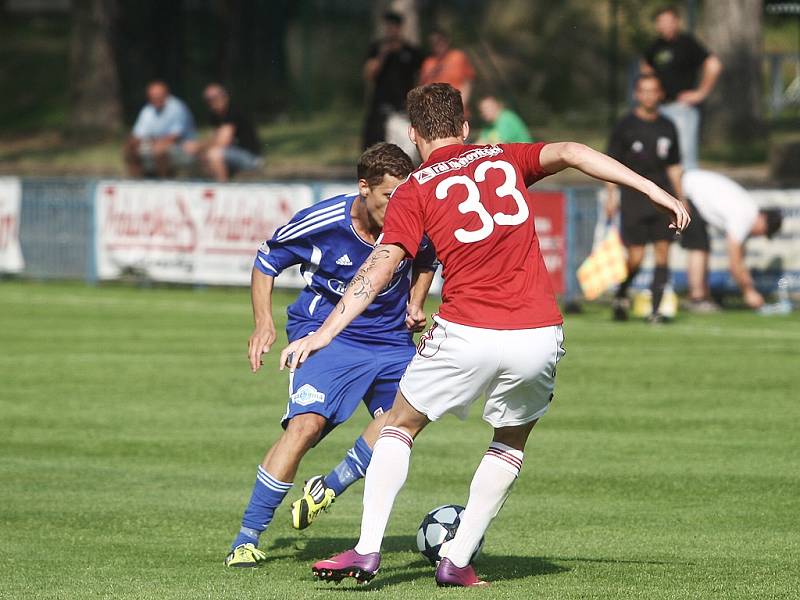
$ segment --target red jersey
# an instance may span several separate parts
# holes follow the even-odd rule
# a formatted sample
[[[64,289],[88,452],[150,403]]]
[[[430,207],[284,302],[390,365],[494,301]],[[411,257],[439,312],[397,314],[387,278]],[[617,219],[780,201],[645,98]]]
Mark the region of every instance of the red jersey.
[[[549,174],[540,167],[539,156],[544,143],[530,144],[467,145],[456,144],[439,148],[395,190],[387,208],[381,243],[400,245],[413,258],[425,233],[431,240],[442,263],[445,281],[439,313],[445,320],[464,325],[492,329],[526,329],[561,324],[563,320],[558,308],[535,233],[533,206],[526,188]]]

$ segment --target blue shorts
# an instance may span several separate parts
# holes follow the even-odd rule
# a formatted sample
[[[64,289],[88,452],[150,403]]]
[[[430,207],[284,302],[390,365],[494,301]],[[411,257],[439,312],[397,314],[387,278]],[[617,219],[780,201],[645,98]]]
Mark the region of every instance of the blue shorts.
[[[281,423],[284,429],[292,417],[302,414],[315,413],[323,416],[328,420],[322,437],[350,418],[362,400],[373,418],[387,411],[393,404],[401,377],[415,352],[414,345],[383,345],[356,343],[337,336],[328,346],[313,354],[289,378],[289,402]]]

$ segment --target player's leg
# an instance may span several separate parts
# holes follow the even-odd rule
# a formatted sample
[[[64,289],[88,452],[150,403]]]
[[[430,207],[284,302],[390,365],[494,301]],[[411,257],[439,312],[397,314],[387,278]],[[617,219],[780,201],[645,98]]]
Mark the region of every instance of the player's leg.
[[[387,424],[383,427],[374,447],[371,461],[366,473],[363,500],[361,535],[355,548],[316,563],[312,567],[312,571],[320,580],[339,581],[346,577],[352,577],[360,582],[369,581],[374,577],[380,567],[380,549],[386,526],[396,497],[406,480],[414,438],[429,422],[428,418],[409,404],[399,391],[387,418]]]
[[[670,244],[670,240],[659,239],[654,241],[653,245],[654,251],[654,271],[651,284],[652,316],[660,316],[659,310],[664,291],[669,281],[670,275],[668,264]]]
[[[697,303],[707,300],[709,294],[707,282],[709,259],[709,252],[702,250],[689,250],[687,256],[687,274],[690,302]]]
[[[449,412],[465,419],[471,404],[483,393],[496,372],[496,350],[493,346],[488,350],[485,342],[486,330],[449,323],[437,317],[433,326],[423,337],[415,355],[400,382],[399,391],[375,446],[365,481],[361,531],[358,543],[355,548],[313,565],[312,570],[320,579],[337,581],[348,576],[364,581],[371,579],[377,571],[380,563],[380,547],[394,500],[406,480],[414,438],[430,422]]]
[[[484,419],[495,427],[493,439],[478,467],[471,483],[468,502],[462,514],[457,532],[437,570],[437,582],[441,585],[476,585],[481,583],[469,565],[472,556],[490,524],[505,502],[522,466],[525,445],[536,422],[548,409],[553,396],[557,364],[564,354],[562,329],[559,325],[529,330],[496,333],[505,351],[499,375],[486,392],[487,399],[484,411]]]
[[[406,480],[414,438],[425,428],[430,421],[426,415],[411,406],[399,390],[396,398],[374,447],[372,459],[367,470],[363,500],[364,509],[362,516],[361,535],[355,550],[361,554],[366,554],[379,552],[386,526],[396,497]]]
[[[292,526],[297,529],[304,529],[311,525],[322,512],[328,509],[333,502],[353,484],[364,477],[372,457],[374,445],[382,428],[386,423],[387,414],[383,413],[372,420],[362,434],[355,441],[353,445],[346,453],[344,458],[326,475],[316,475],[309,478],[303,488],[303,496],[292,503]]]
[[[265,554],[258,550],[259,538],[272,521],[275,511],[282,502],[290,489],[299,464],[305,454],[319,439],[326,425],[327,419],[319,414],[309,412],[291,417],[286,424],[284,432],[275,444],[269,449],[257,470],[256,480],[242,518],[241,527],[231,546],[231,551],[226,558],[225,565],[235,567],[249,567],[256,566],[266,558]]]
[[[396,398],[399,382],[415,353],[415,347],[410,343],[406,346],[385,346],[375,353],[376,370],[375,379],[362,400],[373,419],[348,452],[344,460],[325,477],[325,484],[333,489],[337,497],[348,487],[364,476],[372,456],[372,450],[386,422],[388,414]]]
[[[318,475],[310,478],[306,484],[303,497],[293,503],[292,508],[293,525],[299,529],[305,528],[312,523],[314,519],[349,487],[364,476],[371,461],[374,447],[396,397],[400,379],[415,352],[415,347],[409,343],[402,346],[386,345],[376,352],[374,346],[368,349],[373,358],[375,369],[372,375],[373,380],[367,391],[363,396],[363,402],[373,419],[347,452],[343,460],[325,476]],[[366,381],[367,375],[366,371],[363,375]]]
[[[708,276],[709,257],[711,247],[707,224],[690,199],[689,206],[692,219],[689,225],[683,232],[680,238],[681,245],[687,252],[687,274],[689,293],[689,310],[693,312],[707,313],[717,311],[718,307],[709,299]]]
[[[331,407],[326,428],[322,435],[329,433],[334,427],[350,418],[368,391],[376,375],[376,364],[373,347],[337,338],[331,345],[317,353],[296,372],[294,377],[309,377],[302,374],[311,360],[316,364],[326,363],[326,371],[313,379],[318,385],[324,386],[327,391],[325,401]],[[370,445],[359,437],[335,470],[342,477],[328,483],[325,477],[319,474],[309,478],[305,483],[301,497],[292,503],[291,517],[293,528],[303,529],[311,525],[318,516],[332,505],[338,495],[355,481],[363,476],[372,454]],[[301,390],[295,382],[295,388]]]
[[[627,267],[628,273],[624,281],[618,286],[612,306],[612,315],[614,320],[621,321],[627,320],[630,307],[630,302],[628,296],[629,288],[639,271],[643,260],[645,248],[644,244],[637,244],[630,243],[626,245],[627,253]]]
[[[232,558],[225,563],[237,562],[237,548],[248,544],[257,547],[259,536],[271,521],[275,511],[290,489],[299,464],[306,452],[334,427],[348,418],[358,405],[371,380],[364,385],[360,376],[365,369],[372,369],[372,357],[361,355],[349,348],[347,343],[337,339],[328,347],[313,355],[291,376],[289,389],[290,399],[282,424],[285,430],[276,444],[268,452],[258,470],[256,483],[242,521],[242,527],[233,544]],[[255,566],[252,564],[239,564],[234,566]]]
[[[639,271],[643,259],[645,244],[647,243],[646,230],[643,223],[647,215],[635,200],[631,201],[623,193],[620,215],[620,235],[627,251],[627,276],[618,287],[612,302],[612,316],[615,321],[627,321],[630,308],[630,301],[628,297],[629,288]]]
[[[470,487],[467,505],[461,516],[459,527],[453,540],[449,544],[446,554],[437,569],[436,578],[440,586],[470,586],[481,585],[485,583],[479,579],[470,565],[471,559],[490,524],[497,515],[508,497],[521,469],[526,442],[537,420],[522,425],[503,427],[495,429],[493,438],[473,477]]]

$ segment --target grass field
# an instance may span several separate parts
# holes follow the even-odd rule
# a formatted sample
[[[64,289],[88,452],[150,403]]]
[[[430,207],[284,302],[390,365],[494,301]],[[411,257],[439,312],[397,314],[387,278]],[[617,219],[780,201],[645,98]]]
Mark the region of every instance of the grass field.
[[[556,402],[533,434],[520,481],[489,533],[477,570],[495,583],[489,590],[439,590],[433,585],[432,570],[414,551],[415,528],[427,510],[442,503],[464,501],[470,478],[490,435],[476,414],[465,424],[450,418],[428,430],[416,443],[409,480],[399,498],[387,534],[382,572],[368,588],[330,587],[312,581],[308,564],[350,545],[358,532],[362,483],[340,498],[330,513],[305,533],[292,531],[285,505],[264,538],[270,560],[261,570],[229,571],[221,566],[265,447],[276,437],[285,401],[286,375],[277,371],[275,354],[265,358],[266,369],[254,377],[246,368],[245,345],[251,324],[247,290],[183,290],[2,282],[0,294],[0,598],[212,599],[353,597],[410,598],[799,598],[800,586],[800,317],[764,318],[740,312],[704,317],[683,317],[673,325],[654,329],[638,323],[615,326],[598,309],[567,318],[567,355],[560,368]],[[337,463],[366,420],[363,411],[306,457],[297,481]],[[280,293],[276,303],[282,309],[292,296]]]

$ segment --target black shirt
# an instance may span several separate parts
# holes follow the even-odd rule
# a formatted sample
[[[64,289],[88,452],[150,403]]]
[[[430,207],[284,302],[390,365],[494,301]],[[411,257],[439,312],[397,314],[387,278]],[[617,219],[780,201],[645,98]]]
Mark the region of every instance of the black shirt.
[[[372,100],[372,106],[388,105],[397,110],[402,110],[405,105],[406,94],[416,85],[417,75],[423,58],[421,52],[416,48],[404,42],[399,50],[393,51],[387,54],[379,71],[374,81],[374,92]],[[370,47],[368,56],[369,60],[378,56],[383,42],[379,41],[373,43]]]
[[[234,106],[229,105],[227,111],[222,115],[212,112],[209,119],[212,126],[217,127],[230,124],[233,125],[234,133],[232,145],[242,148],[256,155],[260,155],[261,149],[256,130],[249,118],[248,118]]]
[[[653,68],[665,91],[665,101],[670,102],[675,100],[678,94],[683,91],[694,89],[697,83],[699,69],[711,53],[690,34],[682,33],[670,42],[659,37],[645,53],[644,57],[647,63]]]
[[[674,195],[674,190],[667,174],[667,166],[679,164],[681,160],[676,129],[672,121],[660,115],[653,121],[645,121],[632,112],[619,121],[612,132],[606,153],[637,173],[650,180],[666,191]],[[640,206],[645,211],[650,204],[640,192],[623,186],[621,196],[624,211],[626,206],[633,208]]]

